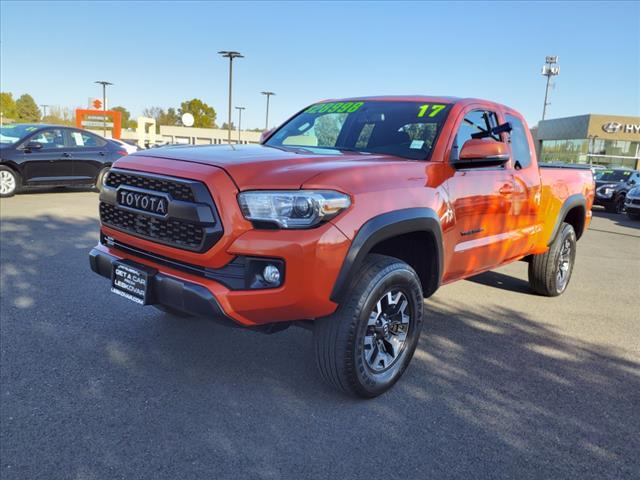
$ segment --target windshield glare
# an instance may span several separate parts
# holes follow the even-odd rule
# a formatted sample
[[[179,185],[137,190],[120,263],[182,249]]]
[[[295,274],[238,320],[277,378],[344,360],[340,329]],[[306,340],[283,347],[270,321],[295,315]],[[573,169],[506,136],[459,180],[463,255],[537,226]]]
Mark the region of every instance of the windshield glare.
[[[632,172],[623,170],[603,170],[595,173],[595,179],[598,181],[622,182],[628,180]]]
[[[313,105],[296,116],[284,125],[267,141],[266,145],[283,148],[303,149],[318,153],[330,150],[344,150],[393,155],[416,160],[423,160],[428,158],[437,136],[450,108],[450,104],[415,102],[369,101],[346,101],[344,102],[326,102]]]
[[[11,124],[0,127],[0,143],[5,144],[14,144],[18,142],[31,132],[37,130],[37,127],[32,125],[26,124]]]

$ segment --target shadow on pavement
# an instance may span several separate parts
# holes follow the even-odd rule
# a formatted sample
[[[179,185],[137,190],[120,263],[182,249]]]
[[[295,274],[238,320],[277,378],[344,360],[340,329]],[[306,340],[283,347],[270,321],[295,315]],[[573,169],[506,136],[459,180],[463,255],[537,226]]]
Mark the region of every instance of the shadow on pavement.
[[[463,298],[456,305],[435,299],[428,301],[423,335],[411,367],[393,390],[373,401],[350,400],[323,385],[314,368],[310,333],[294,328],[273,336],[221,327],[205,320],[182,320],[136,305],[109,293],[108,282],[90,272],[86,255],[97,239],[97,222],[41,217],[2,221],[1,253],[2,269],[0,459],[3,478],[463,478],[632,478],[640,472],[639,446],[640,364],[624,359],[621,351],[568,338],[521,312],[506,308],[488,289],[486,305],[478,312],[469,311]],[[522,292],[523,282],[494,273],[477,276],[472,281]]]
[[[494,271],[490,271],[465,279],[471,282],[509,291],[531,295],[533,294],[528,282],[518,278]]]

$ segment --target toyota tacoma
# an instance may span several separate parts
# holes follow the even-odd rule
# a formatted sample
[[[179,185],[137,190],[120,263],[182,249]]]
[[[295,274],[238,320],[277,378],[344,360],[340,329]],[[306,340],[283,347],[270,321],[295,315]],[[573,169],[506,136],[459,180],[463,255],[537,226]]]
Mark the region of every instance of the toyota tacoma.
[[[556,296],[564,292],[572,275],[577,243],[589,225],[595,185],[590,171],[539,167],[527,123],[517,110],[486,100],[420,96],[394,96],[321,101],[303,109],[279,127],[264,134],[260,145],[177,146],[139,152],[117,160],[106,178],[99,202],[101,229],[100,242],[90,253],[91,269],[111,281],[111,291],[141,305],[151,305],[172,314],[204,316],[231,325],[273,333],[295,324],[313,329],[315,357],[321,376],[336,388],[360,397],[375,397],[390,388],[402,375],[416,350],[423,321],[423,302],[441,286],[521,259],[527,262],[531,289],[539,295]]]

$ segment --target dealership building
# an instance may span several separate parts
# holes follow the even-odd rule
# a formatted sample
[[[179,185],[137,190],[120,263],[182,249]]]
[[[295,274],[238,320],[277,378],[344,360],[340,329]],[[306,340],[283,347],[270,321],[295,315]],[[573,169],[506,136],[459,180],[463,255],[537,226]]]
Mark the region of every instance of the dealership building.
[[[640,117],[588,114],[578,116],[544,120],[531,130],[536,143],[536,150],[541,161],[547,163],[571,163],[594,164],[635,168],[640,168]]]

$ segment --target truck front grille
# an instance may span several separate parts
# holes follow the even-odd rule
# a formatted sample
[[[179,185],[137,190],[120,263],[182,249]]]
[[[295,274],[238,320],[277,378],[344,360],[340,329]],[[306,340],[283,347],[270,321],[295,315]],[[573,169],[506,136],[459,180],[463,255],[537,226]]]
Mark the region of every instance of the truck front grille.
[[[170,245],[186,247],[190,249],[199,249],[204,238],[204,230],[200,225],[174,220],[164,220],[123,210],[106,203],[100,203],[100,217],[102,222],[107,225],[141,236],[151,238]]]
[[[188,185],[177,183],[173,181],[144,176],[113,171],[111,171],[108,176],[106,181],[106,185],[116,188],[123,184],[144,189],[168,193],[175,199],[191,202],[195,202],[194,194]]]
[[[213,246],[224,233],[215,204],[207,188],[202,182],[147,173],[114,168],[110,171],[100,195],[99,213],[102,224],[113,229],[154,242],[196,252],[204,252]],[[163,216],[134,208],[130,205],[119,204],[117,191],[121,188],[143,195],[154,195],[163,194],[168,200],[168,212]]]

